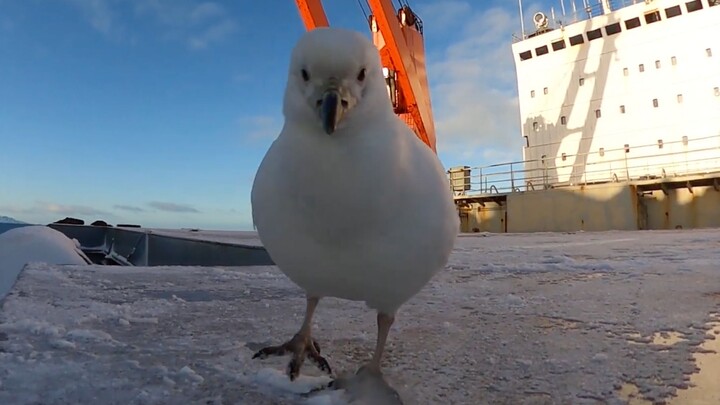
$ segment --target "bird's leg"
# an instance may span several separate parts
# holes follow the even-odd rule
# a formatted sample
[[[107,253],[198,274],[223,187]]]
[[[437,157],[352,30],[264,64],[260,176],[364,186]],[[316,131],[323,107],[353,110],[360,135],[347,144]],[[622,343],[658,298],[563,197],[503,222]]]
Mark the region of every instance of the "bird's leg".
[[[374,400],[370,403],[377,403],[378,398],[382,398],[384,404],[391,404],[402,405],[403,401],[397,391],[388,384],[383,377],[380,366],[386,343],[389,332],[394,320],[394,314],[380,313],[377,314],[378,331],[375,351],[371,360],[363,366],[353,376],[345,376],[337,378],[322,386],[318,387],[303,395],[309,397],[317,393],[328,389],[337,390],[345,390],[347,395],[353,398],[364,398],[367,394],[372,393]]]
[[[387,338],[391,327],[394,321],[394,315],[378,312],[377,321],[378,330],[375,351],[371,360],[357,372],[359,373],[364,372],[370,372],[374,374],[381,374],[381,362],[384,351]]]
[[[332,371],[326,359],[320,355],[320,347],[316,341],[311,337],[312,319],[315,310],[319,301],[319,297],[307,297],[307,302],[306,311],[303,323],[299,331],[294,335],[292,339],[282,345],[263,348],[253,355],[253,359],[258,358],[262,359],[271,356],[280,356],[288,353],[292,353],[292,358],[288,365],[287,373],[291,381],[297,378],[301,367],[306,357],[315,363],[318,368],[332,375]]]
[[[381,362],[389,332],[394,320],[394,314],[389,314],[378,312],[377,319],[378,330],[375,350],[373,356],[370,361],[358,369],[354,376],[336,378],[326,385],[311,390],[308,395],[327,389],[357,389],[365,384],[375,384],[375,388],[382,387],[396,397],[399,398],[396,392],[387,384],[383,378],[381,370]]]

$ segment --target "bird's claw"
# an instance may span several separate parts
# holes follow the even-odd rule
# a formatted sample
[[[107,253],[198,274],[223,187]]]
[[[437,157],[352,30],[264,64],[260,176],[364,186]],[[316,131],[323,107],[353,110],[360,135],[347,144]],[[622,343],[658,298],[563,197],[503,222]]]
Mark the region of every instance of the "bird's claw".
[[[281,356],[286,354],[286,349],[284,344],[279,346],[274,346],[266,347],[260,350],[253,355],[253,359],[259,358],[260,359],[264,359],[271,356]]]
[[[307,398],[312,396],[320,392],[328,390],[339,390],[344,388],[341,377],[330,381],[317,387],[313,388],[309,391],[301,394],[301,396]]]
[[[315,340],[308,336],[297,334],[290,341],[278,346],[272,346],[264,348],[255,353],[252,358],[264,359],[270,356],[281,356],[292,352],[292,357],[287,367],[287,374],[292,382],[297,378],[306,357],[310,359],[320,370],[332,376],[332,370],[328,362],[320,353],[320,346]]]

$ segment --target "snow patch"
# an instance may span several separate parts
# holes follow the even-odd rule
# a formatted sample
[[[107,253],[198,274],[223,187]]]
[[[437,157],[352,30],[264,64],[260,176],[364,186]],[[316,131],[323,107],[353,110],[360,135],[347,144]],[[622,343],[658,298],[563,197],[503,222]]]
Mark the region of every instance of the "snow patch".
[[[336,391],[328,391],[328,392],[311,396],[305,403],[307,405],[346,405],[349,403],[344,398],[343,391],[340,390]]]
[[[15,322],[0,324],[0,331],[25,332],[29,332],[34,335],[38,335],[50,337],[61,337],[65,332],[64,328],[56,326],[46,321],[41,321],[30,319],[23,319]]]
[[[45,226],[26,226],[24,227],[16,228],[0,234],[0,299],[4,298],[14,285],[18,276],[26,264],[40,262],[57,265],[85,265],[91,262],[73,241],[60,232]]]
[[[202,383],[204,380],[204,378],[193,370],[193,369],[188,366],[184,366],[179,370],[178,375],[184,377],[194,383]]]
[[[98,330],[80,329],[75,329],[68,332],[66,336],[67,338],[78,341],[101,341],[112,342],[114,341],[113,337],[109,334],[103,331]]]
[[[300,375],[294,382],[290,380],[284,371],[271,368],[262,368],[254,375],[253,381],[260,385],[274,388],[284,392],[299,394],[307,393],[316,388],[326,385],[331,381],[331,377],[321,376],[314,376]]]
[[[64,339],[54,339],[49,342],[51,346],[52,347],[58,349],[75,349],[76,347],[75,343],[69,341]]]

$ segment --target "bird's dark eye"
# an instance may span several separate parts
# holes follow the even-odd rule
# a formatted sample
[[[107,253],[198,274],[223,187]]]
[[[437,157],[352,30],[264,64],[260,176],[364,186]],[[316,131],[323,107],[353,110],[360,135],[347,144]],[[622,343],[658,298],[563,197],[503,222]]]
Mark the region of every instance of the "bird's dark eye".
[[[309,81],[309,75],[307,71],[308,70],[302,69],[301,71],[301,75],[304,81]]]
[[[364,81],[366,74],[366,69],[364,68],[362,68],[359,73],[357,77],[357,80],[362,82],[363,81]]]

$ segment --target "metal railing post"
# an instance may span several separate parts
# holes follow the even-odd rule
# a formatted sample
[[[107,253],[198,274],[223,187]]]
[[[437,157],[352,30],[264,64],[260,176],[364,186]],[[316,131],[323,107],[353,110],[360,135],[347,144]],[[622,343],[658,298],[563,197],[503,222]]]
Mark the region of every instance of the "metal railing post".
[[[514,182],[514,178],[513,163],[510,163],[510,167],[511,185],[511,190],[514,191],[515,189]]]

